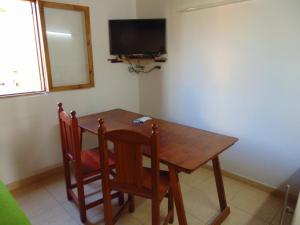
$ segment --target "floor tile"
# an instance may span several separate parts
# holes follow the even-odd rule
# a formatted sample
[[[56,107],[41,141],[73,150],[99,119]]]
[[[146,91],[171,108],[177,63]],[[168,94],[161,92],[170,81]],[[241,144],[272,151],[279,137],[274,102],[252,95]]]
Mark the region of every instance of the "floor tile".
[[[54,199],[60,203],[65,203],[63,202],[67,201],[66,190],[64,176],[63,174],[59,174],[61,175],[56,175],[48,178],[42,181],[41,184],[53,197]]]
[[[140,221],[140,220],[135,217],[134,218],[134,213],[132,214],[126,211],[121,215],[121,216],[117,222],[116,225],[144,225],[144,223]],[[84,225],[105,225],[104,223],[104,219],[103,215],[97,215],[89,220],[89,222]]]
[[[135,217],[135,213],[130,213],[127,211],[125,211],[121,217],[117,222],[116,225],[140,225],[145,224],[142,221]]]
[[[187,221],[188,225],[205,225],[205,222],[202,221],[198,219],[187,213],[186,212]],[[175,215],[174,222],[173,224],[175,225],[179,225],[178,218],[177,220],[177,215]]]
[[[60,206],[56,206],[58,207],[48,209],[48,211],[38,215],[34,216],[31,218],[30,218],[32,225],[78,225],[78,224],[75,219],[74,219]]]
[[[200,168],[191,174],[181,173],[179,176],[180,182],[183,183],[188,186],[193,187],[199,187],[200,185],[201,184],[206,181],[213,177],[213,173],[211,170],[205,169]]]
[[[104,218],[104,212],[103,205],[99,205],[97,206],[92,208],[88,210],[87,211],[87,216],[88,224],[100,224],[103,222]],[[72,202],[68,201],[68,202],[63,203],[63,208],[76,220],[78,224],[81,224],[80,218],[79,211],[76,205]],[[112,201],[113,213],[116,213],[120,208],[118,204],[118,199],[113,199]],[[97,200],[98,198],[100,196],[97,196]],[[87,203],[89,202],[88,200]]]
[[[182,189],[182,194],[186,212],[188,212],[194,217],[200,220],[205,222],[210,221],[217,216],[219,212],[219,207],[217,203],[210,198],[212,197],[206,194],[206,192],[201,191],[201,189],[192,188],[183,184],[181,185]]]
[[[254,217],[237,208],[231,207],[231,212],[227,219],[223,222],[223,225],[268,225],[268,223],[264,222],[264,221]]]
[[[244,211],[254,216],[263,220],[268,223],[270,223],[276,214],[280,209],[281,205],[282,205],[281,200],[275,197],[271,196],[267,193],[263,191],[256,189],[252,187],[246,187],[242,189],[242,191],[238,193],[230,203],[231,205]]]
[[[33,225],[81,225],[78,209],[73,203],[67,200],[63,174],[49,177],[41,182],[13,192],[13,194],[31,220]],[[271,196],[267,193],[230,178],[224,177],[224,183],[227,199],[232,212],[223,224],[226,225],[278,225],[280,218],[280,208],[282,204],[281,200]],[[212,171],[205,169],[200,169],[190,175],[184,174],[180,174],[180,179],[187,220],[189,225],[207,225],[219,214],[219,205],[215,182]],[[151,201],[142,198],[136,197],[136,209],[134,213],[129,213],[127,209],[123,213],[117,225],[151,225]],[[87,211],[88,220],[87,225],[104,225],[103,204]],[[101,197],[101,182],[98,181],[85,186],[85,194],[88,196],[86,201],[89,202]],[[161,204],[161,221],[163,221],[167,213],[167,198]],[[116,199],[112,201],[114,214],[119,209],[118,200]],[[290,223],[292,216],[288,215],[286,219],[286,225]],[[175,211],[175,216],[174,225],[178,225],[177,215]],[[145,162],[149,164],[149,160]]]
[[[139,220],[144,224],[147,225],[152,225],[151,220],[152,222],[151,215],[151,201],[136,197],[136,209],[133,215],[135,217]],[[167,199],[164,199],[161,204],[160,209],[160,214],[161,224],[163,224],[168,212],[168,203]],[[186,213],[187,220],[189,225],[204,225],[205,223],[199,219],[196,218],[188,213]],[[176,212],[176,208],[175,210],[174,221],[173,225],[179,225]]]
[[[32,218],[38,215],[41,215],[49,211],[49,209],[56,208],[60,206],[44,188],[40,186],[36,186],[34,187],[30,187],[23,190],[18,191],[18,193],[14,193],[15,198],[28,216],[30,218]]]
[[[200,184],[196,187],[194,188],[199,189],[200,189],[202,194],[206,195],[208,199],[218,206],[219,204],[218,196],[215,179],[213,176],[206,181]],[[244,188],[248,186],[240,182],[234,180],[230,178],[224,177],[223,179],[227,202],[229,202]]]

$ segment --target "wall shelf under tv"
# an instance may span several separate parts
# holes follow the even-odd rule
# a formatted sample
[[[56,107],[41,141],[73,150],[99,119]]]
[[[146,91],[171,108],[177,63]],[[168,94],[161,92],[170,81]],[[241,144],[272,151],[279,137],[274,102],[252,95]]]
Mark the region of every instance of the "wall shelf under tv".
[[[138,73],[136,74],[143,73],[149,73],[157,69],[161,69],[161,66],[157,65],[157,64],[149,68],[150,65],[156,63],[164,63],[168,60],[167,59],[166,57],[158,57],[140,56],[118,56],[118,57],[107,59],[112,63],[122,63],[129,64],[129,72]]]

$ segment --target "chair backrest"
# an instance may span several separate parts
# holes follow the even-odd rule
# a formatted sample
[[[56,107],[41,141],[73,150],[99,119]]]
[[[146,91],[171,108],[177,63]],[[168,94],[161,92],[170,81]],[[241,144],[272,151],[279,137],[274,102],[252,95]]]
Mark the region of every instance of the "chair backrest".
[[[58,114],[60,129],[61,142],[63,157],[67,157],[68,160],[79,161],[80,161],[80,150],[81,152],[80,136],[78,131],[79,129],[78,125],[78,121],[76,117],[76,112],[72,111],[70,115],[64,111],[63,106],[62,108],[62,103],[58,103]]]
[[[144,180],[143,173],[143,149],[146,145],[151,149],[151,168],[152,190],[149,190],[153,195],[158,194],[159,175],[160,171],[158,148],[158,141],[157,126],[153,124],[152,127],[152,135],[149,137],[137,132],[129,130],[115,130],[106,132],[103,119],[99,119],[99,128],[98,132],[99,136],[99,143],[101,150],[101,157],[103,169],[103,181],[108,180],[112,188],[117,188],[123,192],[132,193],[141,193],[143,190],[143,184]],[[111,181],[109,178],[109,172],[108,155],[109,157],[108,141],[112,142],[116,169],[116,175]]]

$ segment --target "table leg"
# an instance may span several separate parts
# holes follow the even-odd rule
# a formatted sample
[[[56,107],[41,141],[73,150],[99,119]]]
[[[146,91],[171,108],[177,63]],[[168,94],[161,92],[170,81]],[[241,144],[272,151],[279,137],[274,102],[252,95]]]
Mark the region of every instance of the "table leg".
[[[223,181],[220,164],[218,156],[212,160],[214,172],[215,179],[218,195],[220,207],[221,212],[217,217],[211,224],[212,225],[220,225],[227,217],[230,213],[230,209],[227,205],[224,187]]]
[[[178,174],[175,168],[171,166],[169,166],[170,178],[171,187],[173,192],[174,202],[175,202],[176,210],[178,218],[179,225],[187,225],[187,223],[184,206],[182,196],[180,185],[178,177]]]

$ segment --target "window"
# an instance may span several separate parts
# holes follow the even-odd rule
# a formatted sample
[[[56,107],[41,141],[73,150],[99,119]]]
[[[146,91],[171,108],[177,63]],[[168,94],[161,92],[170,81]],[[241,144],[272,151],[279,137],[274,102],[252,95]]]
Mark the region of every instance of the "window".
[[[49,91],[59,91],[89,88],[94,87],[94,74],[93,63],[92,46],[89,7],[85,6],[51,2],[44,1],[40,1],[39,4],[41,24],[45,54],[48,83]]]
[[[1,31],[0,40],[0,96],[38,92],[45,91],[44,79],[42,63],[42,57],[39,39],[35,4],[34,1],[24,0],[0,0],[0,33]]]
[[[90,26],[89,7],[84,6],[58,3],[34,0],[0,0],[0,97],[14,95],[34,93],[40,93],[46,91],[59,91],[70,90],[94,87],[94,78],[93,61]]]

